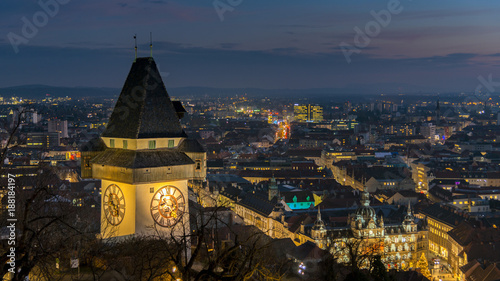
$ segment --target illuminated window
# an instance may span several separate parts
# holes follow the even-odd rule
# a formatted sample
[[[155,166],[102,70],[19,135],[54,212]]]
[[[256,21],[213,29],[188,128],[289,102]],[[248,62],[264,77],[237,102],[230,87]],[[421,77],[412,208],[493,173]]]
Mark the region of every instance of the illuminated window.
[[[168,140],[168,146],[169,148],[174,147],[174,140]]]
[[[127,149],[128,147],[128,141],[127,140],[123,140],[123,149]]]
[[[149,143],[149,149],[156,149],[156,141],[154,140],[150,140]]]
[[[110,139],[110,147],[113,148],[115,147],[115,140],[114,139]]]

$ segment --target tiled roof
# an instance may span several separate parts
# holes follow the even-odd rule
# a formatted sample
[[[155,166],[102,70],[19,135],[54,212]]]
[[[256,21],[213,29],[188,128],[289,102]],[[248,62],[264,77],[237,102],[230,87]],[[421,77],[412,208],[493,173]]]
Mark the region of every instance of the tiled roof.
[[[288,179],[304,177],[304,178],[308,177],[309,178],[313,177],[316,178],[323,178],[323,176],[327,174],[325,170],[242,170],[237,174],[242,177],[267,177],[269,178],[273,176],[277,179],[281,179],[283,178]]]
[[[147,58],[138,58],[133,64],[121,92],[107,126],[102,135],[104,137],[127,138],[135,139],[140,138],[181,137],[187,137],[180,124],[176,109],[167,92],[153,58],[145,57]]]
[[[308,224],[313,222],[313,219],[307,214],[302,214],[298,215],[295,215],[287,219],[288,228],[291,233],[294,233],[299,230],[302,223],[303,222],[304,224]]]
[[[84,152],[103,151],[106,149],[106,146],[104,142],[100,137],[96,137],[87,142],[80,147],[80,151]]]
[[[472,270],[469,275],[468,275],[466,280],[479,281],[491,281],[500,280],[500,263],[493,263],[485,262],[484,266],[480,264],[474,268]],[[463,268],[462,271],[464,271]]]
[[[439,204],[434,204],[422,210],[421,213],[436,220],[443,222],[450,226],[454,226],[461,222],[465,220],[466,219],[458,214],[457,214],[450,210],[451,207],[447,208],[443,207]]]
[[[201,144],[195,139],[192,139],[188,138],[186,139],[185,139],[180,143],[178,147],[179,151],[186,152],[205,152],[205,150]]]
[[[175,149],[137,150],[139,151],[111,148],[108,149],[94,158],[93,163],[97,164],[128,168],[148,168],[168,166],[186,165],[195,163],[184,153],[178,151]]]
[[[322,149],[291,149],[286,153],[290,156],[293,156],[298,157],[296,156],[307,157],[321,157]]]
[[[467,259],[480,259],[492,261],[500,261],[500,241],[494,242],[490,242],[474,241],[467,246],[464,250],[467,254]]]
[[[480,266],[479,262],[476,260],[474,260],[461,267],[460,268],[461,271],[466,274],[467,272],[468,271],[474,267],[475,266]]]
[[[235,187],[230,186],[226,186],[228,187],[224,187],[221,191],[220,189],[220,194],[226,197],[235,201],[237,201],[237,199],[241,194],[242,196],[242,190],[239,189]]]
[[[290,203],[294,202],[295,197],[297,202],[310,202],[314,203],[315,202],[314,197],[312,192],[308,191],[293,191],[289,192],[282,192],[281,194],[284,199],[286,203]]]
[[[266,216],[266,217],[270,215],[274,208],[276,203],[276,200],[270,201],[265,197],[260,194],[254,193],[248,193],[237,203],[248,208],[262,215]]]
[[[316,244],[310,241],[307,241],[307,242],[295,248],[295,249],[292,254],[294,258],[301,261],[310,260],[320,260],[325,256],[329,253],[328,252],[319,248]]]

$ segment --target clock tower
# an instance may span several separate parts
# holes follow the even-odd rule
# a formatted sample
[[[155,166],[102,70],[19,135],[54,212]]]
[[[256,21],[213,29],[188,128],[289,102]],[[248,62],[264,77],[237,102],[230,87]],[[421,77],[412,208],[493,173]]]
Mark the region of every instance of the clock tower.
[[[188,139],[179,121],[185,111],[181,103],[170,99],[153,58],[136,58],[132,66],[105,130],[99,139],[92,140],[82,151],[82,176],[101,179],[101,234],[102,238],[120,237],[131,235],[169,235],[173,232],[177,236],[190,232],[189,217],[188,182],[205,180],[206,174],[206,154],[201,146],[196,140]]]

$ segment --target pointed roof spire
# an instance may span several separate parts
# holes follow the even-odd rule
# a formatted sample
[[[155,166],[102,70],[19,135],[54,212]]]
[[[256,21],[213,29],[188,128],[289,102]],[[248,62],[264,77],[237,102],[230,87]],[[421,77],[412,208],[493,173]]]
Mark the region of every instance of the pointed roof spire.
[[[318,213],[316,221],[315,220],[314,225],[312,229],[312,230],[317,231],[322,231],[320,232],[326,231],[325,223],[322,221],[321,216],[320,208],[318,205]],[[316,238],[318,238],[317,236]]]
[[[363,187],[363,192],[361,193],[361,197],[360,201],[361,205],[365,206],[369,206],[370,204],[370,197],[369,193],[366,188],[367,187]]]
[[[154,59],[147,57],[138,58],[133,64],[111,115],[105,131],[103,132],[102,137],[135,139],[148,138],[160,138],[187,137],[182,128],[175,108],[165,88]]]
[[[407,214],[405,216],[403,224],[405,225],[412,224],[410,223],[414,222],[414,218],[411,211],[411,203],[410,199],[408,203]]]
[[[322,220],[321,217],[321,213],[320,208],[322,207],[318,206],[318,211],[317,220],[321,221]]]
[[[270,183],[274,185],[276,185],[276,180],[273,172],[272,177],[270,180]]]

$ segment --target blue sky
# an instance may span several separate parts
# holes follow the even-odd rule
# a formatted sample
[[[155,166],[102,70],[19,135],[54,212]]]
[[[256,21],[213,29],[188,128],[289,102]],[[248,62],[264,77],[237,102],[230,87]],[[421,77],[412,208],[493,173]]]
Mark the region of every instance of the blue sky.
[[[23,17],[33,23],[33,17],[44,11],[37,1],[17,0],[5,0],[0,3],[0,63],[2,71],[0,87],[30,84],[43,84],[57,86],[76,86],[121,87],[133,60],[133,35],[137,33],[140,56],[149,56],[149,31],[153,32],[154,56],[162,71],[170,73],[165,80],[167,87],[197,86],[220,87],[293,88],[370,88],[383,92],[400,92],[425,91],[432,92],[455,91],[473,92],[478,83],[477,77],[492,74],[494,80],[500,80],[500,1],[434,1],[402,0],[398,5],[400,12],[392,15],[386,27],[380,26],[380,32],[371,38],[367,45],[351,55],[349,64],[340,47],[341,42],[354,46],[355,26],[362,30],[374,19],[372,12],[387,10],[389,1],[304,1],[218,0],[214,1],[122,0],[96,1],[60,0],[58,11],[32,36],[19,45],[17,54],[10,43],[9,34],[22,35]],[[231,10],[224,13],[222,22],[213,3],[236,4]],[[40,0],[44,3],[53,3],[58,0]]]

